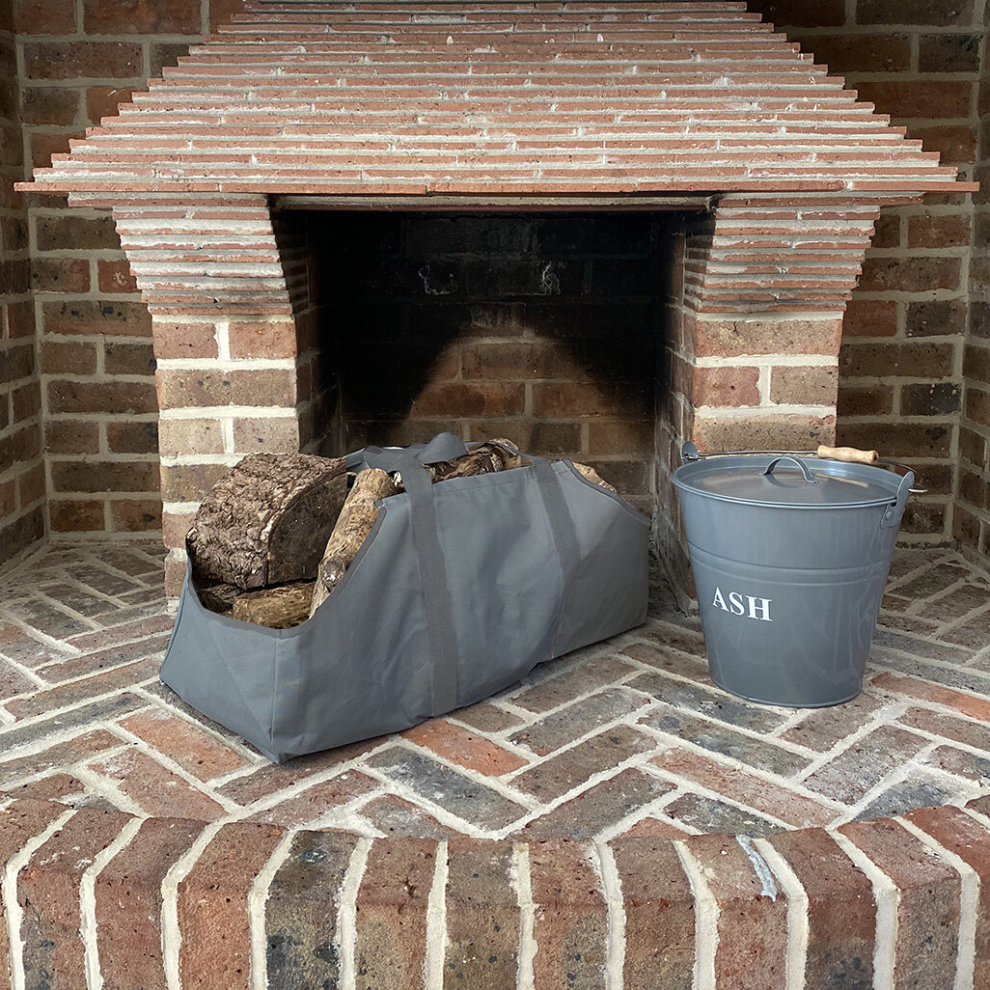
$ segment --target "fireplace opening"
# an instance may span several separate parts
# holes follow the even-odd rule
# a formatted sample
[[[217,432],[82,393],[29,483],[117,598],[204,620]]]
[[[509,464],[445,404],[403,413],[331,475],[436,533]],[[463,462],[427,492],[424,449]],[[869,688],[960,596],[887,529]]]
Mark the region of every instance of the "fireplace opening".
[[[295,242],[306,246],[306,322],[311,326],[313,399],[308,448],[332,456],[369,444],[407,444],[449,430],[471,441],[505,436],[535,454],[590,462],[642,510],[652,512],[658,395],[665,377],[663,349],[665,299],[673,262],[677,218],[671,213],[457,213],[294,211],[284,215]]]

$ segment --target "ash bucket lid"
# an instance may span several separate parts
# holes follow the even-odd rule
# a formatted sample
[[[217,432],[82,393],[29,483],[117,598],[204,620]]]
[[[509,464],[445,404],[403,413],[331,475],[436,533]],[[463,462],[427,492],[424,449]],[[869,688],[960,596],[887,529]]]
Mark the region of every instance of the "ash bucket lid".
[[[778,454],[754,455],[726,454],[685,461],[675,472],[672,480],[679,489],[719,500],[772,507],[791,507],[812,509],[833,508],[853,508],[889,504],[897,499],[903,490],[902,477],[883,469],[867,465]]]

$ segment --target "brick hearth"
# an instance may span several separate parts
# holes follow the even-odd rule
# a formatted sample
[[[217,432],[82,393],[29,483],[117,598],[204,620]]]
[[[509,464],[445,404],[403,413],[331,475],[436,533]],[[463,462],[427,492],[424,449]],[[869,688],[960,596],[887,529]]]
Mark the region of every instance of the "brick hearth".
[[[0,583],[0,860],[9,863],[2,892],[15,937],[11,959],[27,973],[53,966],[62,985],[82,987],[84,966],[100,966],[107,985],[163,986],[163,970],[226,989],[353,977],[357,967],[389,986],[417,986],[425,963],[514,987],[516,971],[533,965],[538,987],[561,986],[561,973],[580,971],[587,986],[602,986],[604,970],[624,969],[629,987],[666,973],[667,986],[690,986],[695,956],[729,986],[741,958],[760,969],[760,989],[783,984],[783,970],[803,960],[809,986],[868,986],[892,960],[898,979],[945,987],[973,964],[978,880],[990,880],[990,583],[956,554],[901,550],[895,561],[863,695],[850,705],[798,712],[747,704],[720,691],[707,677],[698,625],[661,600],[647,626],[544,666],[495,699],[410,730],[277,766],[189,708],[156,680],[169,622],[160,582],[160,552],[148,545],[50,550]]]

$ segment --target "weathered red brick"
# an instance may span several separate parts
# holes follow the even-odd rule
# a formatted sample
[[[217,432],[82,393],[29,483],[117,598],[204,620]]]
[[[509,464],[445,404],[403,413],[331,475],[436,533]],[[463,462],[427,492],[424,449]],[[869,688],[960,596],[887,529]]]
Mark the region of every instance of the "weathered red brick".
[[[450,981],[452,985],[508,987],[515,984],[519,964],[518,951],[520,940],[520,911],[517,894],[513,884],[513,846],[509,843],[456,838],[448,844],[448,871],[446,891],[446,935],[444,969],[445,982]]]
[[[821,826],[829,824],[836,815],[832,810],[810,799],[751,774],[725,766],[700,754],[680,749],[671,749],[663,752],[651,762],[668,772],[696,781],[709,789],[798,827]]]
[[[181,370],[159,370],[157,377],[158,400],[162,408],[171,408],[191,406],[294,406],[296,399],[295,376],[289,369],[267,369],[239,370],[224,372],[211,370],[198,373]]]
[[[24,45],[25,74],[30,79],[68,80],[86,78],[137,78],[143,74],[142,45],[135,43],[83,41],[66,42],[30,42]]]
[[[110,260],[99,259],[97,263],[99,289],[103,293],[132,293],[137,291],[137,285],[126,259]]]
[[[34,853],[18,877],[17,894],[23,913],[21,928],[26,986],[47,986],[55,990],[76,990],[86,984],[79,895],[79,884],[83,874],[100,852],[116,838],[130,818],[126,815],[84,808],[80,810]]]
[[[689,334],[693,333],[695,353],[699,356],[732,357],[755,354],[837,354],[842,327],[841,321],[829,318],[824,320],[767,319],[714,320],[690,320],[685,329]]]
[[[870,880],[857,868],[828,833],[818,828],[775,833],[768,840],[785,859],[798,878],[808,898],[807,918],[809,930],[805,977],[807,985],[824,987],[834,985],[865,990],[872,985],[876,909]]]
[[[275,990],[289,990],[293,987],[328,987],[336,985],[340,976],[340,960],[337,945],[337,921],[344,879],[356,842],[356,837],[343,833],[300,832],[293,840],[286,859],[274,874],[265,905],[265,927],[268,986]]]
[[[89,290],[90,284],[89,262],[82,259],[68,259],[40,257],[32,259],[31,266],[32,287],[37,292],[85,293]]]
[[[728,366],[715,368],[701,367],[693,369],[692,399],[696,406],[736,407],[743,406],[756,406],[760,404],[761,398],[759,386],[760,370],[754,367],[737,367]]]
[[[154,331],[154,356],[159,359],[184,358],[217,358],[218,352],[215,324],[200,322],[176,322],[157,319],[153,321]]]
[[[70,302],[45,302],[43,308],[46,333],[54,334],[67,334],[151,337],[151,318],[145,306],[140,302],[83,299]]]
[[[234,451],[240,453],[271,452],[290,453],[298,451],[300,444],[300,422],[294,417],[238,417],[233,424]],[[197,448],[192,448],[187,452],[194,452]]]
[[[82,500],[66,500],[60,499],[50,501],[49,507],[52,529],[57,532],[91,532],[103,530],[104,525],[104,505],[102,501]]]
[[[752,845],[744,849],[742,843],[749,840],[717,835],[705,835],[688,838],[685,843],[704,871],[706,881],[719,906],[718,941],[715,957],[715,977],[717,985],[746,990],[763,990],[767,987],[783,985],[786,975],[787,929],[787,897],[784,891],[771,882],[772,889],[768,889],[765,877],[770,873],[769,867]],[[762,860],[763,876],[758,875],[752,859]]]
[[[203,851],[197,862],[178,886],[178,918],[181,935],[180,956],[180,973],[183,987],[234,990],[250,990],[250,970],[251,948],[247,901],[253,883],[280,840],[282,831],[274,826],[248,823],[232,823],[222,827]]]
[[[83,28],[86,33],[99,35],[132,34],[187,34],[198,35],[202,30],[200,3],[196,0],[172,0],[164,5],[151,0],[120,0],[114,3],[108,3],[104,0],[83,0]]]
[[[20,34],[64,35],[74,33],[76,29],[75,9],[73,5],[55,0],[13,0],[13,29]]]
[[[527,761],[516,754],[481,736],[476,735],[442,718],[430,720],[404,732],[405,739],[431,750],[449,761],[489,776],[500,776],[526,765]]]
[[[130,87],[104,86],[96,86],[87,88],[86,95],[87,118],[94,124],[99,124],[102,118],[116,116],[119,104],[129,102],[133,91]]]
[[[57,461],[51,467],[53,491],[59,493],[155,492],[159,491],[158,465],[152,461]]]
[[[940,704],[985,722],[990,722],[990,701],[982,697],[968,694],[915,678],[889,673],[883,673],[873,678],[872,685],[877,688]]]
[[[247,765],[245,758],[193,723],[171,714],[164,709],[154,708],[134,715],[120,721],[121,726],[170,758],[199,779],[205,781]]]
[[[145,753],[134,749],[92,762],[88,767],[91,771],[111,781],[149,815],[169,815],[203,821],[213,821],[225,814],[223,807],[204,793],[194,788],[183,779]]]
[[[139,987],[143,990],[166,990],[167,985],[162,954],[161,912],[162,907],[161,884],[168,871],[193,843],[203,827],[200,823],[181,819],[160,818],[144,820],[136,836],[100,872],[95,885],[97,934],[101,973],[107,988]]]
[[[296,328],[291,322],[281,320],[261,321],[248,322],[232,322],[229,327],[229,343],[231,357],[237,359],[255,358],[270,359],[295,357],[297,353]]]
[[[931,849],[890,818],[849,823],[838,829],[864,852],[898,887],[897,926],[894,964],[898,986],[939,986],[955,969],[958,940],[961,880],[958,874]]]
[[[355,963],[363,985],[376,990],[406,990],[421,983],[424,965],[427,921],[426,912],[436,864],[436,843],[426,840],[396,839],[375,842],[370,850],[365,871],[357,895]]]
[[[626,949],[623,976],[626,986],[633,990],[662,986],[674,990],[688,990],[692,985],[695,954],[695,930],[697,922],[691,885],[674,847],[669,841],[652,838],[622,838],[611,842],[624,901],[626,924]]]
[[[0,862],[5,864],[34,837],[41,834],[66,808],[47,801],[23,800],[16,801],[0,811]],[[0,901],[0,972],[9,973],[9,952],[8,933],[4,905]]]
[[[367,775],[351,770],[312,786],[264,810],[258,811],[245,820],[268,823],[288,828],[316,827],[320,819],[336,809],[353,801],[357,798],[378,788],[378,782]]]
[[[538,948],[534,961],[534,980],[537,987],[561,987],[570,985],[589,989],[604,988],[609,926],[607,909],[600,879],[591,863],[598,857],[593,845],[565,840],[531,842],[528,846],[531,894],[535,906],[534,935]]]

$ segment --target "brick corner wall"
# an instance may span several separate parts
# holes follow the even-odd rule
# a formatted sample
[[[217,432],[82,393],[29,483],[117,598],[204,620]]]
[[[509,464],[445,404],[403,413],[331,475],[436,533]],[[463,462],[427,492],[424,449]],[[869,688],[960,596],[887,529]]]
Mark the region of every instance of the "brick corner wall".
[[[973,248],[969,265],[969,324],[963,363],[964,395],[959,444],[960,480],[954,518],[954,534],[963,546],[972,548],[990,560],[990,1],[985,10],[981,76],[978,98],[978,112],[981,122],[975,176],[984,186],[974,197]]]
[[[40,391],[36,364],[34,315],[30,290],[30,272],[26,212],[22,197],[13,190],[14,183],[24,177],[23,137],[19,114],[19,90],[17,82],[17,50],[14,15],[11,0],[1,0],[0,5],[0,281],[3,290],[0,299],[0,564],[16,559],[45,535],[45,484],[42,450]]]
[[[116,112],[116,106],[243,6],[242,0],[84,0],[79,4],[57,0],[6,0],[0,11],[0,69],[4,74],[0,124],[4,131],[1,254],[7,276],[3,346],[13,354],[0,373],[0,516],[0,566],[45,532],[45,505],[52,537],[149,535],[161,530],[158,429],[150,317],[133,280],[109,211],[68,207],[63,197],[15,196],[11,186],[83,134],[85,128]]]
[[[941,543],[953,538],[987,555],[990,538],[990,414],[987,306],[987,192],[926,197],[925,204],[884,209],[843,326],[837,429],[839,442],[881,450],[883,454],[911,463],[929,494],[910,500],[901,536],[918,543]],[[985,0],[963,0],[953,4],[924,0],[827,0],[813,4],[790,0],[748,0],[748,5],[845,79],[858,93],[945,161],[958,167],[962,178],[987,180],[987,28],[990,9]]]

